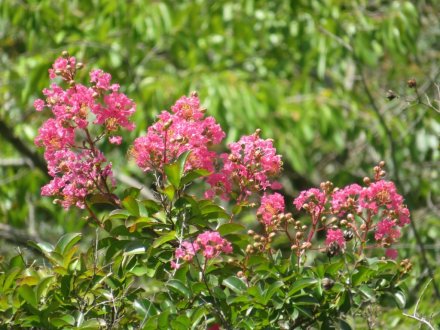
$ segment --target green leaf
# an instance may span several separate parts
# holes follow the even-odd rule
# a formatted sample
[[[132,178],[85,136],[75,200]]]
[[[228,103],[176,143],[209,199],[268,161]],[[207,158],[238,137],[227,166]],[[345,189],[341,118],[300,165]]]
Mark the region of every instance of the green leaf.
[[[282,281],[275,281],[277,282],[272,283],[265,294],[264,295],[264,304],[267,304],[272,297],[284,284]]]
[[[173,279],[167,282],[167,286],[171,288],[174,291],[181,294],[182,295],[187,299],[190,299],[191,295],[191,291],[186,287],[182,281],[175,279]]]
[[[122,206],[128,211],[130,212],[130,214],[135,216],[138,217],[140,216],[139,212],[139,208],[138,203],[134,197],[130,195],[126,197],[121,201]]]
[[[169,182],[173,185],[175,189],[177,189],[181,188],[181,180],[183,176],[186,160],[190,153],[190,151],[186,151],[180,155],[176,162],[173,163],[165,166],[164,169],[166,175]]]
[[[37,308],[38,304],[37,302],[36,295],[35,291],[30,286],[25,284],[17,288],[17,290],[20,296],[28,303],[32,306],[32,307]]]
[[[34,247],[42,252],[46,254],[51,252],[54,250],[54,246],[49,243],[45,242],[40,242],[38,243],[30,241],[29,240],[28,244]]]
[[[313,285],[318,283],[318,280],[317,280],[313,278],[305,278],[294,282],[294,284],[292,285],[288,294],[288,296],[292,296],[293,295],[297,292],[305,288]]]
[[[172,240],[176,239],[176,233],[175,231],[171,231],[159,237],[152,243],[152,247],[155,248],[156,248]]]
[[[352,327],[344,320],[340,319],[339,322],[339,326],[341,330],[352,330]]]
[[[166,195],[169,200],[172,201],[174,198],[176,192],[176,188],[172,185],[168,185],[162,190],[160,192]]]
[[[5,280],[3,284],[3,291],[6,291],[11,285],[14,281],[17,276],[21,271],[21,268],[17,267],[14,267],[7,272],[7,275]]]
[[[36,296],[38,301],[43,297],[45,297],[50,286],[55,280],[55,276],[51,275],[51,276],[46,277],[40,281],[41,282],[37,285],[36,292]]]
[[[222,225],[216,230],[220,233],[221,236],[225,236],[231,233],[238,232],[243,230],[246,228],[242,225],[237,223],[226,223]]]
[[[226,279],[221,283],[233,291],[237,293],[242,293],[247,290],[247,287],[244,281],[239,278],[235,276],[232,276]]]
[[[363,284],[359,287],[359,291],[367,298],[372,302],[376,301],[375,300],[375,294],[373,290],[367,285],[366,284]]]
[[[357,269],[357,272],[352,275],[352,281],[354,286],[357,286],[364,282],[369,281],[367,280],[371,277],[370,276],[374,271],[367,267],[364,267],[362,266]]]
[[[57,243],[54,250],[62,255],[63,255],[73,246],[81,240],[82,234],[80,233],[67,233],[60,238]]]
[[[405,292],[400,291],[396,291],[393,296],[396,303],[399,308],[401,309],[405,308],[406,302],[406,297],[404,293]]]
[[[51,319],[50,320],[50,324],[54,326],[59,328],[70,325],[70,326],[74,326],[75,324],[75,319],[72,315],[66,314],[65,315]]]
[[[149,300],[145,299],[143,300],[135,300],[133,304],[133,306],[137,313],[141,315],[142,318],[149,317],[158,314],[158,312],[156,308]]]
[[[184,176],[183,176],[180,183],[182,186],[191,182],[201,177],[205,177],[209,175],[212,172],[202,169],[198,169],[187,172]]]

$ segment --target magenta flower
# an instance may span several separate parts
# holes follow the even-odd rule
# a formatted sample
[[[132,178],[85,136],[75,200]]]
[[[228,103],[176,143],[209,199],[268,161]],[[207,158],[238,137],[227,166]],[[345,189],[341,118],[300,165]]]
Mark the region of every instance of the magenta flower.
[[[336,242],[340,247],[344,247],[345,245],[345,241],[343,233],[341,229],[330,229],[328,230],[327,231],[327,235],[326,240],[325,242],[327,246],[329,246],[334,242]]]
[[[199,101],[198,97],[194,95],[190,97],[181,97],[172,108],[174,113],[165,111],[160,114],[156,123],[149,127],[146,135],[135,140],[131,152],[138,166],[145,171],[162,171],[163,165],[174,162],[183,153],[187,151],[192,151],[187,161],[186,170],[197,169],[203,169],[213,172],[216,153],[210,150],[210,146],[220,143],[225,136],[225,134],[216,122],[214,118],[210,117],[205,118],[202,111],[199,106]]]
[[[306,203],[307,203],[309,212],[315,216],[317,216],[321,214],[325,207],[326,201],[326,196],[324,192],[316,188],[312,188],[307,190],[301,191],[300,195],[295,199],[293,203],[297,209],[297,210],[301,210]]]
[[[273,225],[273,219],[280,214],[284,213],[285,209],[284,197],[278,193],[272,194],[264,194],[261,200],[261,205],[257,211],[257,216],[261,217],[263,223],[267,226]]]
[[[259,131],[249,136],[244,136],[237,142],[229,144],[230,154],[223,154],[219,157],[223,160],[223,167],[217,174],[210,177],[206,180],[212,188],[205,193],[207,197],[215,195],[228,196],[233,190],[239,196],[237,200],[241,201],[245,200],[254,192],[264,191],[273,185],[272,179],[281,172],[282,165],[281,156],[276,154],[276,150],[273,146],[273,141],[269,139],[266,140],[259,138]],[[274,185],[279,187],[279,184]]]
[[[397,227],[396,229],[396,225],[395,221],[388,218],[385,219],[377,223],[375,235],[375,239],[379,241],[387,237],[388,238],[392,241],[396,241],[400,236],[400,231]]]
[[[194,242],[184,241],[181,243],[180,247],[175,250],[175,255],[176,261],[171,261],[171,267],[177,269],[181,266],[180,260],[191,261],[197,252],[201,251],[206,259],[211,259],[218,256],[221,252],[228,254],[232,253],[232,244],[225,239],[221,237],[219,233],[215,231],[208,231],[198,235],[197,239]]]
[[[134,103],[123,94],[117,92],[119,85],[110,85],[111,75],[100,70],[93,70],[90,77],[95,86],[89,87],[75,82],[76,64],[75,57],[59,57],[49,71],[51,80],[59,75],[64,81],[68,82],[70,87],[64,89],[53,82],[49,88],[42,90],[46,100],[37,100],[33,103],[37,111],[41,111],[45,106],[52,111],[53,118],[49,118],[39,129],[34,143],[45,148],[44,156],[47,162],[49,175],[53,177],[50,183],[42,188],[42,195],[49,196],[56,196],[58,202],[66,208],[75,205],[79,207],[84,207],[84,201],[87,195],[95,193],[109,193],[114,180],[112,175],[111,166],[103,155],[97,148],[96,144],[104,135],[110,135],[109,140],[118,145],[121,141],[121,137],[112,135],[120,128],[133,129],[134,125],[129,120],[135,109]],[[97,129],[91,129],[92,124],[100,126],[101,131],[96,139],[89,133]]]

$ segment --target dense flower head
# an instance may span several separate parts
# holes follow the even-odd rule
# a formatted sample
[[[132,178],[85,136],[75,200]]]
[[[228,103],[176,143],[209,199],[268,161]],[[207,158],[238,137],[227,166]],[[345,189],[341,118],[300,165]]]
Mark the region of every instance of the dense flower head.
[[[207,197],[217,194],[223,196],[227,196],[236,188],[235,192],[240,196],[236,199],[245,199],[254,192],[266,191],[267,188],[279,188],[279,183],[273,182],[273,178],[280,174],[282,167],[281,156],[277,154],[271,139],[263,139],[259,137],[260,132],[258,129],[254,134],[241,137],[239,141],[229,144],[230,154],[221,154],[220,158],[223,162],[223,168],[218,172],[222,175],[213,175],[206,181],[211,185],[211,189],[206,192]],[[233,184],[228,184],[223,180],[229,180]]]
[[[283,213],[284,213],[285,209],[284,197],[278,193],[272,194],[264,194],[261,200],[261,204],[257,212],[257,216],[260,217],[265,226],[268,227],[273,225],[274,218]]]
[[[112,176],[111,164],[105,164],[106,160],[102,153],[96,153],[86,150],[76,153],[68,149],[62,149],[47,155],[49,173],[53,178],[48,185],[43,186],[40,193],[44,196],[55,196],[60,198],[57,202],[61,204],[64,208],[68,208],[72,205],[76,205],[77,207],[84,208],[84,200],[88,194],[99,191],[106,192],[104,182],[107,178]]]
[[[328,229],[327,232],[326,240],[325,242],[327,246],[330,246],[333,242],[337,243],[340,247],[344,247],[345,245],[345,241],[343,231],[340,229]]]
[[[210,147],[221,142],[225,135],[221,128],[212,117],[204,118],[204,114],[200,108],[199,99],[195,94],[190,97],[181,97],[172,108],[173,113],[163,111],[158,117],[158,121],[148,128],[146,135],[136,139],[131,150],[131,153],[139,167],[145,171],[152,171],[150,170],[162,171],[163,165],[174,162],[180,155],[187,151],[191,151],[186,164],[186,170],[197,169],[204,169],[211,172],[214,172],[214,161],[216,157],[216,153],[210,150]]]
[[[172,268],[179,268],[181,264],[179,262],[180,260],[187,261],[191,261],[197,252],[201,251],[206,259],[211,259],[218,256],[221,252],[228,254],[232,253],[232,246],[230,242],[223,238],[221,236],[218,232],[214,231],[205,231],[197,236],[196,240],[194,242],[186,241],[181,242],[180,247],[175,250],[175,255],[176,261],[172,261],[171,264]]]
[[[359,206],[364,209],[368,210],[374,214],[378,213],[380,208],[385,209],[388,214],[392,212],[394,216],[398,221],[399,226],[403,226],[410,222],[409,215],[409,211],[403,203],[403,197],[398,193],[394,183],[390,181],[380,180],[379,181],[372,183],[366,188],[363,189],[359,197]]]
[[[105,157],[97,148],[96,143],[106,135],[111,143],[121,144],[122,136],[114,135],[120,127],[130,130],[134,128],[134,124],[129,121],[135,110],[135,103],[124,94],[118,92],[119,85],[110,85],[111,75],[100,70],[94,70],[90,73],[92,86],[85,86],[75,81],[76,69],[83,67],[75,59],[64,52],[63,56],[57,59],[49,71],[50,78],[54,79],[58,76],[68,83],[68,87],[64,88],[55,83],[43,90],[45,100],[39,99],[34,102],[34,106],[37,111],[41,111],[45,108],[51,109],[52,115],[39,129],[34,143],[45,148],[44,155],[48,165],[48,174],[53,177],[51,182],[42,188],[42,194],[46,196],[55,196],[59,198],[59,202],[66,208],[72,205],[83,207],[86,195],[97,192],[110,193],[107,179],[113,184],[111,164],[107,164]],[[97,138],[92,136],[90,132],[95,131],[98,126]]]
[[[339,216],[343,216],[346,212],[352,211],[356,211],[357,206],[356,201],[363,188],[357,184],[352,184],[340,189],[334,191],[331,197],[332,212],[339,215]]]
[[[397,240],[400,236],[400,231],[397,227],[395,221],[388,218],[385,218],[387,219],[382,220],[377,223],[375,235],[375,239],[379,241],[380,240],[388,239],[388,243],[392,243]]]
[[[295,199],[293,203],[298,210],[300,210],[307,204],[309,212],[315,216],[319,216],[323,211],[325,207],[326,201],[327,200],[325,192],[317,188],[312,188],[307,190],[301,191],[299,196]]]

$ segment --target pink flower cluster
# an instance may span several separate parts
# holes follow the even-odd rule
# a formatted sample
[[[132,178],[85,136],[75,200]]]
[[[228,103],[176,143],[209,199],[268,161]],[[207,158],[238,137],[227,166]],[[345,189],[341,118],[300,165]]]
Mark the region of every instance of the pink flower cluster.
[[[163,165],[174,162],[183,153],[187,151],[191,151],[187,161],[185,170],[198,169],[204,169],[211,172],[214,171],[214,161],[216,157],[216,153],[210,150],[210,146],[218,144],[223,140],[225,134],[217,123],[213,117],[204,117],[204,109],[201,108],[199,98],[194,94],[189,97],[182,96],[171,108],[172,112],[163,111],[158,117],[158,121],[149,127],[146,135],[135,140],[131,152],[138,166],[145,171],[163,171]]]
[[[223,167],[219,172],[212,175],[206,181],[211,185],[211,189],[206,192],[206,197],[211,198],[216,195],[220,195],[224,199],[228,199],[230,194],[233,193],[238,194],[237,201],[241,201],[245,200],[254,192],[259,192],[264,191],[268,188],[277,189],[281,188],[279,183],[271,180],[281,172],[282,166],[281,156],[276,154],[276,150],[273,146],[273,141],[269,139],[266,140],[259,138],[259,130],[251,135],[241,137],[240,141],[229,144],[230,154],[226,154],[219,155],[223,162]]]
[[[193,242],[187,241],[183,241],[180,246],[180,247],[176,249],[175,254],[176,261],[172,261],[171,264],[172,268],[178,269],[181,265],[179,262],[180,258],[184,261],[191,261],[195,255],[198,251],[202,251],[203,255],[206,259],[211,259],[218,256],[222,252],[228,254],[232,253],[232,247],[230,242],[223,238],[221,236],[218,232],[214,231],[207,231],[198,235],[196,240]]]
[[[274,225],[274,219],[279,215],[284,213],[285,209],[284,197],[278,193],[272,194],[264,194],[261,200],[261,205],[257,211],[257,215],[261,220],[266,227],[266,228]]]
[[[54,83],[48,89],[44,89],[45,100],[38,99],[34,103],[36,110],[41,111],[45,108],[52,110],[53,118],[48,119],[39,129],[35,142],[37,146],[41,146],[45,148],[44,156],[48,164],[48,172],[54,178],[51,182],[42,188],[42,194],[48,196],[56,196],[60,198],[59,202],[66,208],[72,205],[83,207],[86,195],[97,191],[108,194],[107,178],[112,179],[111,164],[107,164],[104,155],[96,148],[96,144],[102,135],[107,135],[112,143],[121,143],[121,137],[112,135],[121,127],[130,130],[134,128],[134,124],[130,122],[129,118],[135,110],[135,104],[124,94],[118,92],[119,86],[115,84],[110,86],[111,75],[100,70],[95,70],[90,73],[92,86],[88,87],[74,81],[77,68],[82,67],[77,65],[75,58],[66,55],[57,59],[49,71],[50,78],[55,79],[58,75],[71,86],[65,89]],[[91,137],[89,129],[92,124],[101,125],[102,129],[101,135],[97,138]]]
[[[320,219],[316,218],[326,215],[332,215],[344,220],[350,232],[348,237],[351,239],[354,230],[358,238],[364,240],[367,238],[367,231],[374,230],[374,238],[380,245],[387,246],[397,241],[400,236],[400,227],[402,227],[410,222],[410,214],[408,208],[404,205],[402,196],[398,193],[394,183],[378,178],[376,182],[370,183],[365,187],[355,184],[349,185],[340,189],[328,190],[327,194],[320,189],[314,188],[301,192],[299,196],[294,200],[294,204],[298,210],[305,208],[312,216],[315,223]],[[341,247],[345,246],[344,234],[341,229],[328,229],[327,233],[326,246],[335,242]],[[396,250],[388,250],[386,256],[395,256]],[[356,215],[361,222],[361,225],[356,224],[355,219]]]
[[[327,232],[326,240],[325,242],[327,246],[329,246],[333,243],[335,243],[339,245],[339,247],[344,247],[345,245],[345,241],[343,233],[341,229],[328,229]]]
[[[327,199],[325,192],[317,188],[312,188],[307,190],[301,191],[299,196],[295,199],[293,203],[298,210],[301,210],[306,205],[308,210],[314,217],[319,217],[324,210],[326,205]]]

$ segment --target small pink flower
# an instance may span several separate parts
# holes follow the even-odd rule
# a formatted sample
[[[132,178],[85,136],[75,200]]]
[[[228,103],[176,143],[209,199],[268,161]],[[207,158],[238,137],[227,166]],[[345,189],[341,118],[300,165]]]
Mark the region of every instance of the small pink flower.
[[[282,165],[281,156],[276,154],[276,150],[273,145],[273,141],[269,139],[265,140],[259,137],[259,130],[251,135],[241,137],[239,141],[229,144],[230,153],[219,155],[223,162],[223,167],[218,173],[213,174],[214,178],[208,178],[207,181],[211,186],[211,191],[206,192],[209,197],[215,194],[224,196],[231,193],[232,189],[238,196],[237,200],[244,201],[253,193],[258,193],[266,190],[271,187],[273,183],[272,179],[281,173]],[[220,178],[223,182],[218,182]]]
[[[344,247],[345,245],[345,241],[343,233],[341,229],[335,229],[337,230],[331,229],[330,228],[327,232],[327,235],[325,243],[328,246],[334,242],[336,242],[340,247]]]
[[[295,199],[293,203],[297,209],[297,210],[301,210],[305,204],[308,204],[308,208],[309,212],[315,216],[317,216],[324,210],[326,202],[326,196],[324,192],[316,188],[312,188],[307,190],[301,191],[300,195]]]
[[[284,212],[285,208],[284,197],[278,193],[272,194],[264,194],[261,200],[261,205],[257,211],[257,216],[261,217],[263,223],[267,226],[272,226],[273,218]]]
[[[110,136],[109,138],[109,142],[113,144],[120,145],[122,141],[122,137],[120,136]]]
[[[45,105],[45,102],[43,100],[39,99],[38,99],[34,101],[34,104],[33,104],[37,112],[38,111],[42,111]]]
[[[397,227],[396,229],[396,225],[395,221],[388,218],[385,219],[377,223],[376,231],[375,235],[375,239],[379,241],[386,237],[387,237],[393,240],[393,241],[397,240],[400,236],[400,231]]]
[[[397,259],[398,255],[398,251],[395,249],[387,249],[385,253],[386,257],[387,257],[394,260]]]

